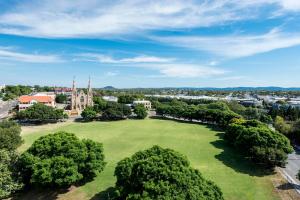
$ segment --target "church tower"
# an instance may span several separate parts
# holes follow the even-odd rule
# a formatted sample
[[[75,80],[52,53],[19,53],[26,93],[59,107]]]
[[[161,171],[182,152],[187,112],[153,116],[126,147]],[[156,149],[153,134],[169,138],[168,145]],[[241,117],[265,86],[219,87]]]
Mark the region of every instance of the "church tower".
[[[93,106],[93,92],[91,86],[91,80],[89,76],[88,86],[87,93],[87,106]]]
[[[71,100],[71,110],[73,111],[77,110],[77,91],[75,83],[75,76],[73,79],[72,93]]]

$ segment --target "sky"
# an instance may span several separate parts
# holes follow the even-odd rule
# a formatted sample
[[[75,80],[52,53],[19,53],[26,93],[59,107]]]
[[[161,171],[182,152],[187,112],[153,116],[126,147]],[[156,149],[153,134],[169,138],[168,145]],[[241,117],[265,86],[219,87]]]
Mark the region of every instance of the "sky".
[[[118,0],[25,0],[8,0],[0,2],[0,84],[12,84],[62,86],[71,86],[74,76],[79,87],[86,87],[90,75],[93,87],[113,86],[119,88],[156,87],[215,87],[264,86],[300,87],[300,0]]]

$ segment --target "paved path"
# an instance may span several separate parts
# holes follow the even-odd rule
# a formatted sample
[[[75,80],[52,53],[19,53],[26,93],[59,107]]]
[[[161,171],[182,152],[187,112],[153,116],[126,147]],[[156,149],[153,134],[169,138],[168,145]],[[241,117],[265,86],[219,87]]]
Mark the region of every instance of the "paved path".
[[[280,168],[280,170],[282,173],[282,174],[287,180],[289,182],[293,185],[299,194],[300,194],[300,182],[297,178],[298,171],[300,170],[300,149],[294,151],[296,152],[294,152],[288,156],[288,163],[285,168]]]

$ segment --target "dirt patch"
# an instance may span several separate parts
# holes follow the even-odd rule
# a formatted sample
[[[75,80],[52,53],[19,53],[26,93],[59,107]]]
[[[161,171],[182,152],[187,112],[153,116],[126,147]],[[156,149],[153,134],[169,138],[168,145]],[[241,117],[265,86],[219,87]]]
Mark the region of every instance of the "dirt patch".
[[[300,196],[296,191],[294,188],[294,186],[286,181],[278,171],[279,170],[275,170],[278,172],[271,178],[271,180],[273,184],[275,189],[274,189],[277,194],[278,192],[278,194],[282,200],[300,200]]]

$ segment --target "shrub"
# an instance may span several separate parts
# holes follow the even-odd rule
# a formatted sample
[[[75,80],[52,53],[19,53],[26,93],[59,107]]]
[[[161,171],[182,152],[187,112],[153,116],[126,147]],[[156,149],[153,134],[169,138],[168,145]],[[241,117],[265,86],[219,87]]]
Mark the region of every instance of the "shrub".
[[[104,169],[105,164],[104,160],[103,147],[101,143],[98,143],[88,139],[80,140],[72,133],[62,132],[43,136],[36,140],[28,150],[21,155],[20,162],[21,170],[25,180],[29,180],[31,184],[36,184],[46,186],[51,186],[62,187],[69,186],[75,183],[84,182],[91,180],[100,172]]]
[[[184,199],[197,200],[201,199],[214,200],[223,199],[222,192],[214,183],[203,178],[200,172],[190,167],[190,165],[186,157],[175,151],[170,149],[165,149],[158,146],[155,146],[149,149],[135,153],[131,158],[126,158],[118,163],[114,173],[117,178],[116,187],[120,199],[156,199],[167,200],[171,199],[180,200]]]

